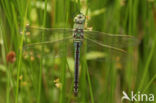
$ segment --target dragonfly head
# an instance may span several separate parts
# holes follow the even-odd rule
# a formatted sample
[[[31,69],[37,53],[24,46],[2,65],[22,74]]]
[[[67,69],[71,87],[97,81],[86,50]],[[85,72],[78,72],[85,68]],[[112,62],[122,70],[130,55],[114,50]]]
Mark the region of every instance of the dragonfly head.
[[[79,14],[74,18],[74,22],[78,24],[84,24],[85,22],[85,15],[81,14]]]

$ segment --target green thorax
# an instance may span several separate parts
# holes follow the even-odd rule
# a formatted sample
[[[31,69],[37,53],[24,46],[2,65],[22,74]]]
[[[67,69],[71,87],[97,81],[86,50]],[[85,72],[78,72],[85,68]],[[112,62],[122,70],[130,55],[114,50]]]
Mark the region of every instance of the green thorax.
[[[82,14],[78,14],[74,19],[74,27],[73,25],[74,31],[74,36],[73,34],[74,38],[74,42],[81,42],[83,38],[83,33],[85,21],[85,16]]]

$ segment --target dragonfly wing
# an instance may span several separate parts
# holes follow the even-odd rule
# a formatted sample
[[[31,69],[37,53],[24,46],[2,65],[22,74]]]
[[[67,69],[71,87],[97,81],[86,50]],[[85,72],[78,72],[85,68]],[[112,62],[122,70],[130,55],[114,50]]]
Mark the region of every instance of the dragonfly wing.
[[[61,55],[63,51],[64,47],[61,46],[67,44],[67,45],[71,44],[69,45],[73,46],[71,45],[73,41],[72,38],[72,29],[58,28],[44,28],[32,27],[28,26],[27,28],[26,26],[25,39],[23,49],[24,52],[31,52],[32,55],[32,52],[34,57],[35,55],[35,57],[39,55],[44,54],[43,58],[48,58],[52,57],[48,55],[52,55],[50,54],[54,53],[56,57]],[[67,49],[66,47],[65,49]],[[42,53],[43,52],[45,53]]]
[[[64,38],[71,37],[72,37],[73,29],[67,28],[43,28],[31,26],[27,26],[26,28],[25,35],[25,39],[27,42],[34,43],[40,42],[51,41],[58,40],[59,38],[59,40]]]
[[[125,50],[120,48],[114,47],[110,45],[104,44],[93,39],[88,38],[84,38],[91,42],[104,48],[111,49],[119,52],[126,53],[127,53]]]
[[[43,72],[42,77],[43,75],[44,86],[49,86],[45,88],[51,89],[53,86],[56,87],[61,85],[61,82],[59,82],[60,75],[62,70],[62,58],[65,58],[63,62],[67,59],[66,66],[67,64],[67,66],[66,70],[69,75],[68,78],[70,79],[72,76],[69,74],[73,74],[73,73],[72,69],[70,67],[73,62],[74,64],[74,58],[73,60],[74,55],[73,50],[74,52],[74,46],[72,36],[72,29],[65,29],[67,30],[61,29],[56,29],[38,28],[30,27],[26,29],[24,41],[23,52],[23,65],[26,65],[22,67],[26,67],[29,72],[30,80],[32,80],[32,83],[35,89],[37,83],[39,82],[38,80],[39,68],[42,68]],[[68,58],[69,60],[71,62],[68,62]]]
[[[85,49],[80,49],[82,50],[86,50],[85,55],[87,62],[89,70],[95,72],[92,74],[96,74],[96,71],[94,67],[93,69],[93,67],[97,66],[98,70],[103,70],[101,69],[108,68],[108,69],[111,67],[106,67],[113,64],[114,64],[115,68],[119,69],[123,69],[125,68],[128,61],[131,60],[129,61],[133,60],[133,56],[127,52],[126,53],[125,49],[118,48],[108,45],[101,44],[98,42],[94,40],[89,40],[91,39],[84,38],[84,40],[82,44],[82,47],[85,47]],[[101,64],[102,65],[105,67],[103,68],[98,68],[98,66],[100,67]],[[83,55],[81,52],[81,56]]]
[[[107,59],[115,60],[120,58],[121,61],[124,62],[128,59],[131,59],[129,58],[131,54],[128,53],[128,47],[130,46],[132,47],[136,44],[133,42],[136,42],[134,37],[129,36],[119,35],[115,36],[107,34],[99,34],[95,35],[93,32],[88,33],[88,32],[86,33],[85,31],[84,38],[85,43],[86,41],[87,47],[87,56],[86,56],[88,60],[105,61]],[[125,44],[122,44],[123,43]]]
[[[95,40],[88,38],[84,37],[83,46],[82,47],[86,46],[86,59],[90,61],[90,60],[93,61],[91,60],[96,61],[96,60],[100,61],[98,60],[102,61],[106,58],[108,58],[112,52],[113,51],[111,50],[116,51],[116,48],[118,53],[118,51],[122,53],[124,52],[125,54],[125,51],[121,49],[113,47],[109,45],[101,44],[103,43],[98,42]]]
[[[135,37],[127,35],[114,34],[110,34],[102,32],[94,31],[85,31],[87,30],[84,31],[86,38],[88,38],[93,40],[97,40],[95,41],[97,42],[104,45],[108,45],[112,47],[122,49],[126,49],[128,47],[134,47],[137,43],[137,39]]]
[[[49,33],[47,32],[51,33],[54,32],[57,33],[55,32],[60,33],[69,33],[75,31],[71,28],[44,28],[40,27],[32,26],[27,25],[26,27],[26,31],[28,32],[35,31],[46,32]]]
[[[37,45],[33,44],[32,45],[30,44],[24,47],[23,50],[23,58],[25,62],[31,63],[30,65],[28,64],[27,66],[28,68],[33,67],[37,67],[38,66],[39,68],[40,64],[39,66],[41,60],[45,61],[44,62],[43,67],[47,68],[48,70],[48,68],[57,69],[61,68],[62,59],[65,58],[66,58],[67,62],[66,60],[67,70],[70,74],[74,72],[73,70],[74,66],[74,47],[73,40],[71,39],[65,39],[67,40],[63,39],[65,40],[58,40],[56,43],[56,41],[48,43],[40,43],[42,44],[38,43]],[[32,66],[32,64],[37,64],[39,65],[34,65]]]

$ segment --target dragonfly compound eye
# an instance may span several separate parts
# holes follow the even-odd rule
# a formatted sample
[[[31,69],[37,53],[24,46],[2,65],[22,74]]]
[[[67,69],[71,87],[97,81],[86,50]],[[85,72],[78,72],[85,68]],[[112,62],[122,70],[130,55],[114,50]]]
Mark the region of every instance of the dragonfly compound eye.
[[[78,18],[81,19],[82,17],[82,15],[79,15]]]
[[[83,24],[85,21],[85,16],[83,14],[79,14],[74,18],[74,22],[79,24]]]

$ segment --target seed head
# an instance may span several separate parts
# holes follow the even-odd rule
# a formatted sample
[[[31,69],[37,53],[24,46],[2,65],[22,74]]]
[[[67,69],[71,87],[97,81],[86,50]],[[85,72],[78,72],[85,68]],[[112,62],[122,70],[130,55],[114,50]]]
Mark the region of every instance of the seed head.
[[[10,51],[7,55],[6,57],[7,63],[14,63],[16,60],[16,53],[14,51]]]

